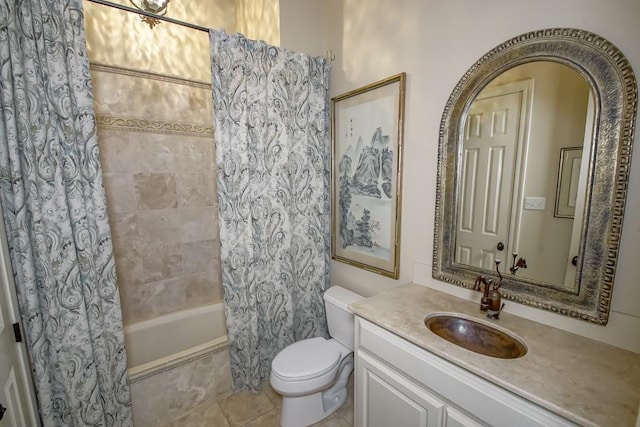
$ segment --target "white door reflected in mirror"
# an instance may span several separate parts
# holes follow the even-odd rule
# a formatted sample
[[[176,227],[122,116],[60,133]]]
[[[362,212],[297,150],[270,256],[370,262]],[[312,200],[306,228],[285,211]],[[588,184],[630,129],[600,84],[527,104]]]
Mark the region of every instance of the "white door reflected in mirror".
[[[570,262],[577,254],[584,202],[593,123],[593,106],[589,103],[590,86],[584,78],[568,66],[553,61],[535,61],[514,67],[496,77],[479,94],[469,108],[462,131],[461,172],[457,198],[458,202],[455,259],[457,263],[495,270],[495,259],[501,259],[500,271],[509,273],[513,253],[526,259],[527,269],[518,269],[517,276],[548,283],[571,292],[576,292],[575,266]]]

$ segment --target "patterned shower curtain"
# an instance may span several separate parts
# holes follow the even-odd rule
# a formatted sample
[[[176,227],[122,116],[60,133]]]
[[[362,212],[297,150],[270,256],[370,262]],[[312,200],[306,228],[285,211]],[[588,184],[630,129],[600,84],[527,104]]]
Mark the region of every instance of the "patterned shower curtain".
[[[7,0],[0,5],[0,196],[24,329],[31,362],[41,418],[44,426],[132,426],[132,418],[119,297],[115,280],[115,268],[98,152],[91,86],[85,43],[81,0]]]
[[[288,51],[257,41],[247,40],[240,34],[228,35],[221,31],[210,31],[218,195],[223,283],[232,375],[235,390],[260,390],[261,382],[268,378],[272,359],[283,348],[292,342],[311,337],[327,335],[322,295],[329,282],[329,186],[328,83],[329,67],[326,60]]]

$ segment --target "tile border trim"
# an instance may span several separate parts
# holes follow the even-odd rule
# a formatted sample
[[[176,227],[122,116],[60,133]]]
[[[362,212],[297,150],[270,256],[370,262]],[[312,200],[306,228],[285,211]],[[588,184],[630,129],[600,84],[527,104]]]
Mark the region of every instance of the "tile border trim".
[[[209,347],[181,357],[177,358],[173,361],[158,366],[139,373],[129,376],[129,383],[134,384],[140,382],[153,376],[173,370],[185,365],[228,350],[228,341],[223,341],[225,342],[215,344]]]
[[[140,118],[121,116],[115,116],[103,114],[96,114],[96,123],[98,127],[116,130],[123,130],[139,132],[169,134],[213,138],[213,127],[194,123],[174,122],[159,120],[151,120]]]
[[[143,78],[194,87],[211,91],[212,89],[211,83],[200,81],[187,79],[166,75],[144,71],[136,70],[128,68],[90,62],[90,70],[130,76],[139,78]]]

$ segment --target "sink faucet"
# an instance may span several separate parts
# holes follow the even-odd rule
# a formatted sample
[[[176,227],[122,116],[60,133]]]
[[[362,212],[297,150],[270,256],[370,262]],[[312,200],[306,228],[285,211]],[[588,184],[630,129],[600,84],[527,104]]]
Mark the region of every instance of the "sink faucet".
[[[487,311],[489,307],[489,291],[492,283],[492,279],[481,275],[476,278],[473,289],[477,291],[481,291],[481,287],[484,283],[483,295],[480,301],[480,307],[481,311]]]
[[[486,312],[487,312],[487,317],[497,320],[505,304],[501,302],[501,295],[498,289],[502,283],[502,276],[499,270],[499,265],[502,261],[496,258],[495,263],[497,272],[500,279],[499,283],[495,285],[491,278],[488,278],[481,275],[477,277],[473,287],[474,290],[479,291],[482,285],[484,284],[483,295],[480,301],[480,310]]]
[[[504,303],[501,303],[501,295],[498,290],[498,286],[494,286],[492,290],[489,293],[488,300],[487,317],[498,320],[501,312],[505,305]]]

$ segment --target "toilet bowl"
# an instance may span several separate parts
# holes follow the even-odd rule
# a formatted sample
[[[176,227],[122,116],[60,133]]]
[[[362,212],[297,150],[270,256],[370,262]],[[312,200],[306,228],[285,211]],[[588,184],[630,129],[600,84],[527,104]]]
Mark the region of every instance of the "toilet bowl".
[[[349,376],[353,370],[354,316],[348,309],[349,304],[362,299],[362,297],[346,289],[334,286],[325,292],[325,307],[331,340],[319,337],[299,341],[288,346],[276,355],[272,363],[270,382],[274,390],[283,396],[280,422],[282,427],[298,427],[307,426],[319,421],[335,412],[346,401]]]

